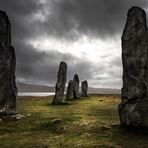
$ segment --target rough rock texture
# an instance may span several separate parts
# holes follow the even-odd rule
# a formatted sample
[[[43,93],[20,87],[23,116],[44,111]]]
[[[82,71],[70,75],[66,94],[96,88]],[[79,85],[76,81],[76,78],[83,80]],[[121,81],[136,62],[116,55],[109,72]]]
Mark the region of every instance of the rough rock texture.
[[[148,113],[147,115],[148,109],[148,30],[146,24],[146,15],[143,9],[142,9],[138,7],[132,7],[129,11],[127,16],[127,20],[125,28],[123,32],[122,39],[122,50],[123,72],[123,80],[122,97],[122,101],[120,105],[119,106],[119,112],[120,120],[122,125],[137,126],[148,126]]]
[[[73,80],[73,95],[74,99],[78,99],[79,97],[79,79],[78,74],[75,74]]]
[[[67,67],[66,63],[62,62],[61,61],[59,68],[57,79],[57,81],[55,89],[55,96],[54,96],[52,104],[59,105],[57,104],[62,104],[63,100],[64,93],[66,81],[67,71]]]
[[[81,85],[81,93],[82,97],[87,97],[88,84],[88,82],[86,80],[82,82]]]
[[[71,101],[73,98],[73,81],[71,79],[68,84],[66,97],[66,101]]]
[[[11,25],[5,12],[1,11],[0,12],[0,114],[15,114],[17,111],[17,105],[16,101],[17,89],[15,83],[15,69],[16,61],[14,48],[11,45]]]

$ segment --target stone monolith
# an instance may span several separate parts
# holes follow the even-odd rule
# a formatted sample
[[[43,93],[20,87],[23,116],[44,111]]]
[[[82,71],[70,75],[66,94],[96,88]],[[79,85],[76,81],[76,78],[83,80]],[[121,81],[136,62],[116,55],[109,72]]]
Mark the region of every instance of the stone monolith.
[[[15,82],[15,70],[16,60],[15,53],[14,49],[11,44],[11,25],[9,20],[8,17],[5,12],[1,11],[0,12],[0,114],[2,115],[9,114],[13,114],[17,113],[17,101],[16,103],[17,90]]]
[[[89,83],[85,80],[86,81],[82,81],[81,86],[81,93],[82,97],[87,97],[88,84]]]
[[[119,113],[121,124],[121,125],[136,126],[148,126],[148,30],[146,24],[146,15],[144,10],[138,7],[132,7],[128,12],[126,25],[125,26],[122,36],[122,51],[123,73],[123,78],[122,97],[122,101],[120,105],[119,106]]]
[[[66,97],[66,101],[71,101],[73,98],[73,81],[71,79],[68,84]]]
[[[57,104],[62,104],[63,100],[64,93],[66,81],[67,73],[67,64],[65,62],[61,62],[59,66],[58,76],[57,77],[57,81],[55,89],[55,96],[54,96],[52,104],[59,105]]]
[[[73,80],[73,95],[74,99],[78,99],[79,97],[79,79],[78,74],[75,74]]]

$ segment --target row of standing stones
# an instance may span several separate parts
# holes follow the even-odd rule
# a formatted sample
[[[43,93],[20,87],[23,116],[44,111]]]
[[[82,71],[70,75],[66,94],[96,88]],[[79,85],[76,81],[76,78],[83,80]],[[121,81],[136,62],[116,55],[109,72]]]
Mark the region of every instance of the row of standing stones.
[[[79,94],[79,79],[78,74],[75,74],[73,80],[70,80],[68,84],[66,96],[65,100],[64,97],[64,95],[66,82],[67,72],[67,64],[65,62],[61,62],[59,66],[58,76],[57,77],[57,81],[55,89],[55,95],[52,102],[53,105],[58,105],[68,103],[64,101],[72,101],[74,99],[78,99],[80,95]],[[81,83],[81,96],[83,97],[87,97],[88,84],[86,80]]]
[[[132,7],[128,12],[126,24],[122,36],[122,50],[123,72],[123,82],[122,95],[122,100],[118,108],[121,125],[132,126],[144,126],[148,127],[148,63],[148,30],[146,24],[146,15],[144,10],[138,7]],[[11,26],[7,16],[5,12],[0,11],[0,115],[17,114],[17,89],[15,83],[15,68],[16,62],[15,53],[14,49],[11,44]],[[61,67],[65,67],[60,69],[59,68],[58,79],[56,86],[56,94],[53,100],[53,104],[57,102],[62,100],[62,96],[65,94],[63,90],[66,82],[66,78],[65,74],[67,70],[67,66],[65,64],[61,64]],[[75,75],[74,80],[69,82],[68,88],[69,90],[67,94],[67,100],[71,99],[72,94],[76,99],[78,90],[77,81],[79,76]]]

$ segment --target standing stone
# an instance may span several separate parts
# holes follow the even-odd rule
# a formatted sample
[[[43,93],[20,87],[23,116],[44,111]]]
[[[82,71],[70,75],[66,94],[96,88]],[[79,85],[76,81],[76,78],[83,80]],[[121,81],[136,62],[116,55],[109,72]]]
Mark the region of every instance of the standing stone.
[[[73,95],[74,99],[78,99],[79,97],[79,79],[78,74],[75,74],[73,80]]]
[[[81,85],[81,93],[82,97],[87,97],[88,84],[88,82],[86,80],[82,82]]]
[[[71,79],[68,84],[67,90],[66,99],[67,101],[71,101],[73,98],[73,81]]]
[[[59,68],[57,79],[57,81],[55,89],[55,96],[54,96],[52,104],[59,105],[57,104],[62,104],[63,103],[63,99],[65,87],[66,81],[67,70],[67,66],[65,62],[61,62]]]
[[[128,12],[126,25],[123,32],[122,39],[122,50],[123,72],[123,80],[122,97],[122,101],[120,105],[119,106],[119,112],[120,120],[122,125],[135,126],[148,126],[148,30],[146,24],[146,15],[144,10],[138,7],[132,7]]]
[[[17,90],[15,82],[15,70],[16,60],[15,53],[14,49],[11,44],[11,25],[5,12],[1,11],[0,12],[0,114],[13,114],[17,113],[17,105],[16,100]]]

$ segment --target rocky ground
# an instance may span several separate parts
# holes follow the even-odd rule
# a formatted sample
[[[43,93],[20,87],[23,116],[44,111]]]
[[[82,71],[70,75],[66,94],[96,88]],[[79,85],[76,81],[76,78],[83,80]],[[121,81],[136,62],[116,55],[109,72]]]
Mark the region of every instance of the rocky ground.
[[[119,120],[118,116],[117,107],[120,101],[120,95],[92,95],[87,98],[83,98],[71,102],[71,105],[64,105],[54,106],[50,105],[53,97],[19,97],[19,109],[20,113],[25,116],[19,120],[7,121],[9,120],[4,121],[0,120],[0,147],[4,148],[7,147],[13,148],[21,147],[28,148],[32,147],[37,148],[129,148],[133,147],[138,148],[146,148],[148,144],[148,129],[144,129],[122,128],[119,125]]]

